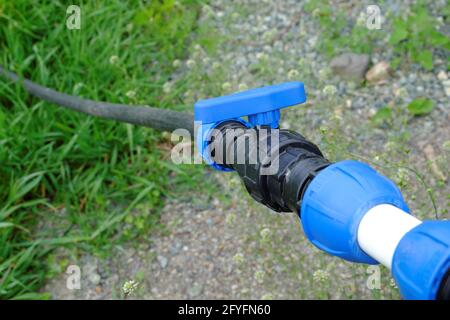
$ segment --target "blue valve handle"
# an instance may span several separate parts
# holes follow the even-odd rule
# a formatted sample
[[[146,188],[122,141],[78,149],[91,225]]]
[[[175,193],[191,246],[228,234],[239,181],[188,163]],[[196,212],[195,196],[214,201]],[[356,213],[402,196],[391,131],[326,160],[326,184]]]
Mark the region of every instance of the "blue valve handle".
[[[268,125],[274,128],[278,127],[278,123],[280,118],[280,109],[306,102],[306,94],[303,83],[299,82],[289,82],[253,89],[229,95],[198,101],[194,107],[194,121],[202,121],[202,124],[208,124],[248,116],[248,121],[254,126]]]

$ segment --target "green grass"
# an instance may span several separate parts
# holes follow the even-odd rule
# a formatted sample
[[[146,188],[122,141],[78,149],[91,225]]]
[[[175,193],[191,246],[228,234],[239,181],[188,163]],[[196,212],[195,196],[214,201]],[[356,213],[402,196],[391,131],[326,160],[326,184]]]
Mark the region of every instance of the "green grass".
[[[43,102],[30,96],[18,85],[14,85],[1,79],[0,84],[0,299],[47,298],[46,294],[37,293],[49,273],[48,256],[56,246],[63,246],[103,254],[116,242],[148,236],[148,232],[158,224],[158,211],[165,198],[174,195],[170,184],[184,183],[190,185],[196,183],[196,169],[189,169],[187,174],[171,165],[165,152],[158,145],[165,143],[161,135],[152,130],[93,118]],[[63,92],[93,99],[119,103],[146,104],[162,108],[187,109],[177,93],[165,94],[162,88],[174,70],[171,62],[186,55],[185,48],[196,25],[200,2],[195,0],[175,1],[84,1],[81,5],[81,30],[66,29],[66,1],[58,1],[0,0],[0,63],[7,68],[39,83]]]

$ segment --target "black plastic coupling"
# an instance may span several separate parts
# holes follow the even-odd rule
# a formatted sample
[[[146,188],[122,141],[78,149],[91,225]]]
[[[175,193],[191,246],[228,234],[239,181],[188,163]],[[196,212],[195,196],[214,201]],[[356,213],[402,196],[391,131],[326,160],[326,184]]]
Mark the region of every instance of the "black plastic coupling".
[[[304,192],[309,184],[319,172],[331,163],[323,157],[318,147],[301,135],[293,131],[282,129],[273,129],[264,126],[252,128],[248,128],[240,122],[231,120],[219,124],[210,144],[210,153],[213,160],[225,167],[236,170],[242,179],[249,194],[257,201],[278,212],[288,212],[292,211],[300,213],[301,202]]]
[[[450,268],[445,274],[441,282],[439,289],[438,288],[437,300],[450,300]]]

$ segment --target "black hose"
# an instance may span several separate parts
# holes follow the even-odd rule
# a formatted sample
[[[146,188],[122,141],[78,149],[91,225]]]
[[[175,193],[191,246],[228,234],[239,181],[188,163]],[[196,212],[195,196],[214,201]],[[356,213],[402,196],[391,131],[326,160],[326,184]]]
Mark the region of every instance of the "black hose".
[[[16,83],[21,83],[27,92],[48,102],[80,112],[101,118],[110,119],[152,128],[164,131],[172,131],[179,128],[188,130],[192,137],[194,130],[194,122],[192,114],[163,109],[155,108],[147,106],[132,106],[128,105],[94,101],[95,100],[84,99],[59,92],[54,90],[37,84],[27,79],[22,80],[14,73],[6,70],[0,65],[0,75]]]

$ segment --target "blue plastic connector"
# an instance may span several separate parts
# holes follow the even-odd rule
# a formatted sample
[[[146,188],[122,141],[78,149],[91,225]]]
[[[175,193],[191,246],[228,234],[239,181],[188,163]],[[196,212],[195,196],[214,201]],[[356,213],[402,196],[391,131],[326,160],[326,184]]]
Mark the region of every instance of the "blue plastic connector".
[[[262,87],[224,96],[198,101],[194,107],[194,117],[195,121],[202,121],[203,124],[213,123],[231,119],[249,116],[249,122],[255,125],[278,125],[279,115],[279,110],[291,106],[306,102],[306,95],[303,82],[290,82],[281,84]]]
[[[407,212],[409,210],[399,190],[393,182],[378,173],[368,165],[357,161],[347,160],[330,165],[319,173],[312,181],[305,191],[301,207],[301,220],[306,237],[317,247],[331,254],[353,262],[373,264],[379,263],[366,254],[359,246],[357,240],[357,231],[361,219],[369,209],[379,204],[391,204]]]
[[[194,107],[194,120],[202,122],[197,134],[197,144],[200,153],[207,163],[219,170],[230,171],[230,170],[212,161],[206,151],[206,148],[211,130],[223,121],[232,120],[237,120],[243,122],[247,127],[268,125],[273,128],[278,128],[280,116],[280,109],[306,102],[306,95],[303,82],[289,82],[286,83],[258,88],[245,91],[225,96],[198,101]],[[241,118],[248,117],[248,122]]]
[[[392,273],[402,295],[406,299],[435,299],[440,285],[445,273],[450,269],[450,221],[427,221],[420,224],[405,234],[398,244],[393,257],[392,268]]]

